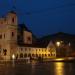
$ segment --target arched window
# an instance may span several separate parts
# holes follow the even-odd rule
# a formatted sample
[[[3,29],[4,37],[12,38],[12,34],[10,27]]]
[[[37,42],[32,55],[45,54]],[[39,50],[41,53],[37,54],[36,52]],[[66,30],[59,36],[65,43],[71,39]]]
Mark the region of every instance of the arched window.
[[[35,54],[32,54],[33,57],[35,57]]]
[[[47,56],[46,53],[45,56]]]
[[[41,54],[39,54],[39,57],[41,57]]]
[[[50,56],[50,54],[47,55]]]
[[[12,38],[14,36],[14,32],[12,32]]]
[[[36,57],[38,57],[38,54],[36,54]]]
[[[13,17],[12,20],[13,24],[15,21],[15,19]]]
[[[5,49],[3,49],[3,54],[6,55],[7,55],[7,50]]]
[[[28,57],[31,57],[31,54],[29,52]]]
[[[16,56],[16,60],[18,57],[18,53]]]
[[[25,59],[27,56],[27,54],[24,54]]]
[[[20,56],[20,58],[23,58],[23,53],[21,53]]]

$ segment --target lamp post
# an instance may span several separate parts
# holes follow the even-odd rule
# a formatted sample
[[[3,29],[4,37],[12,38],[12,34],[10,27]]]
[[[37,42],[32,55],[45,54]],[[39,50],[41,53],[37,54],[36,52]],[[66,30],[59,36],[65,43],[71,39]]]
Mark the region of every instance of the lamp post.
[[[59,58],[60,54],[60,49],[59,49],[61,45],[61,42],[59,41],[56,42],[57,50],[57,55]]]
[[[12,57],[13,61],[15,59],[15,55],[13,53]]]
[[[14,63],[15,58],[15,54],[12,54],[12,62],[13,68],[15,65],[15,61]]]
[[[61,42],[57,41],[56,44],[58,48],[61,44]]]

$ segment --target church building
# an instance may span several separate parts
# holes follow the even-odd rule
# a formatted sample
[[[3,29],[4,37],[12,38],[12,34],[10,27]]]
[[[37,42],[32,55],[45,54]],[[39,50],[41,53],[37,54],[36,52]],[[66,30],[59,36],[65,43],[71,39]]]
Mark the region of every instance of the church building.
[[[9,11],[11,12],[8,12],[6,16],[1,18],[0,19],[0,59],[3,60],[11,60],[13,55],[15,56],[15,59],[24,59],[28,57],[34,58],[35,59],[39,57],[43,58],[44,59],[51,58],[55,58],[56,56],[56,49],[53,43],[54,42],[48,41],[48,43],[42,44],[38,41],[38,43],[36,37],[35,39],[32,32],[27,28],[25,24],[18,24],[18,20],[17,15],[14,11]]]

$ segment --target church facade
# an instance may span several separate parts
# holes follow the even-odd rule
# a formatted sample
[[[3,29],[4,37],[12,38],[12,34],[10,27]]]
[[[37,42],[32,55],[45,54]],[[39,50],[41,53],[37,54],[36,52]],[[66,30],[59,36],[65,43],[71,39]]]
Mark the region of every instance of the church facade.
[[[41,43],[37,43],[32,40],[34,40],[32,32],[25,27],[25,25],[23,25],[23,24],[19,26],[18,21],[17,14],[15,12],[11,11],[4,17],[0,18],[0,59],[3,60],[8,60],[12,59],[12,55],[16,56],[15,57],[15,59],[24,59],[28,57],[31,57],[35,59],[39,57],[46,59],[47,58],[55,58],[56,56],[56,49],[52,42],[48,41],[50,42],[44,46],[42,45],[41,47]]]

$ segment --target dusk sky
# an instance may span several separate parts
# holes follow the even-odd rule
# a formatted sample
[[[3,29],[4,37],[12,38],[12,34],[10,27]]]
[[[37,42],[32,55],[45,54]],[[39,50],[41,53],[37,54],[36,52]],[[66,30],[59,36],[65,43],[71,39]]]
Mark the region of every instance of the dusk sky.
[[[19,23],[25,23],[28,28],[36,35],[38,36],[42,36],[55,33],[58,32],[64,32],[68,33],[75,34],[75,0],[4,0],[0,0],[0,16],[4,16],[7,12],[13,9],[13,6],[14,4],[16,8],[14,9],[17,13],[19,19]],[[13,2],[15,1],[15,3]]]

